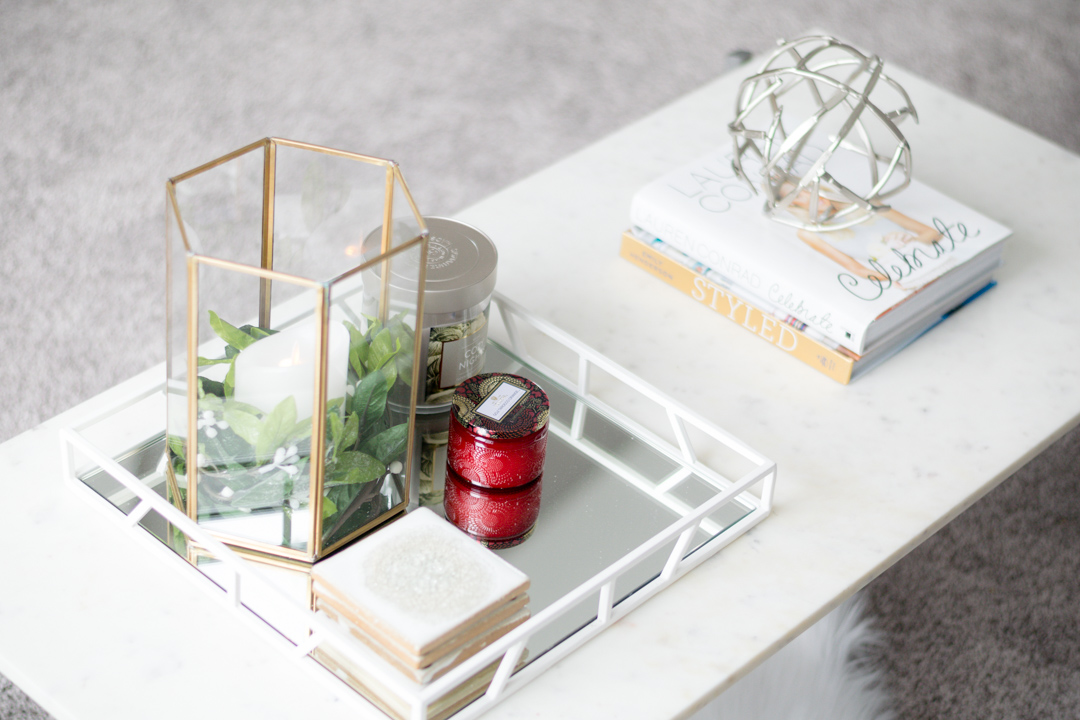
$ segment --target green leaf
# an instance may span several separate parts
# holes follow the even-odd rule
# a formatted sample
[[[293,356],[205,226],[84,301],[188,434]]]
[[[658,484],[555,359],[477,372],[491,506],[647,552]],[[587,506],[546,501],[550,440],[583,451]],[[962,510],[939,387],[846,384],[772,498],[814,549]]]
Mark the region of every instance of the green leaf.
[[[401,379],[406,385],[411,385],[412,377],[412,367],[414,339],[412,330],[404,323],[399,314],[390,325],[390,329],[395,342],[399,344],[399,349],[395,356],[394,366],[396,371],[397,379]]]
[[[400,342],[402,348],[411,352],[413,345],[413,332],[403,320],[403,313],[394,317],[389,325],[392,336],[394,340]]]
[[[358,419],[360,436],[364,437],[370,434],[368,430],[385,413],[388,390],[384,373],[380,371],[375,371],[362,378],[358,384],[352,400],[352,408]]]
[[[356,468],[343,468],[329,475],[325,485],[327,487],[333,487],[345,485],[354,485],[360,483],[362,477],[360,469]]]
[[[295,443],[311,437],[312,431],[312,425],[311,418],[305,418],[296,422],[292,429],[288,434],[287,441],[291,443]]]
[[[279,471],[267,473],[264,480],[249,488],[236,493],[229,501],[230,505],[237,508],[252,509],[281,506],[286,501],[286,484],[291,480],[286,473]]]
[[[356,374],[358,378],[363,377],[367,371],[362,360],[362,354],[359,347],[355,347],[350,350],[349,360],[350,366]]]
[[[258,340],[278,333],[278,330],[266,329],[258,326],[254,326],[249,324],[245,324],[238,329],[254,338],[252,339]]]
[[[242,350],[255,342],[254,338],[223,320],[213,311],[209,311],[210,323],[211,327],[218,336],[228,344]]]
[[[388,465],[405,451],[408,438],[408,423],[403,423],[392,427],[366,440],[361,446],[361,451],[375,457],[384,465]]]
[[[239,407],[238,403],[227,405],[223,415],[224,419],[235,433],[255,448],[258,444],[259,437],[262,433],[263,423],[258,416]]]
[[[256,462],[253,446],[233,429],[231,425],[226,429],[219,429],[215,438],[200,437],[200,451],[211,465],[215,467],[228,467],[240,472],[244,471],[245,467]]]
[[[344,451],[353,449],[357,441],[359,428],[359,421],[357,415],[350,413],[347,417],[346,421],[342,421],[339,413],[330,413],[328,417],[328,424],[333,450],[332,458],[336,458]]]
[[[224,410],[232,409],[236,410],[260,417],[264,414],[261,409],[251,404],[238,401],[233,398],[226,398],[223,403],[222,406]]]
[[[360,434],[360,440],[363,441],[388,429],[389,425],[386,414],[384,416],[377,419],[367,428]]]
[[[358,373],[362,376],[371,370],[373,366],[373,354],[370,345],[363,339],[361,343],[353,347],[351,354],[355,354],[364,369],[362,373]]]
[[[297,423],[296,403],[292,396],[288,396],[278,404],[275,408],[264,420],[256,445],[256,455],[260,458],[270,458],[278,448],[283,446]]]
[[[328,494],[332,494],[339,511],[335,517],[324,524],[324,543],[330,543],[349,535],[380,514],[384,511],[378,491],[379,482],[357,485],[344,485],[331,488]]]
[[[226,389],[223,383],[205,378],[199,376],[199,384],[201,393],[200,398],[207,396],[212,396],[222,398],[226,396]]]
[[[322,506],[322,518],[325,519],[337,513],[338,509],[334,501],[329,496],[323,497]]]
[[[386,465],[375,458],[363,452],[347,451],[342,453],[335,463],[331,477],[328,483],[339,484],[353,484],[370,482],[382,477],[386,471]]]
[[[411,386],[412,380],[412,354],[402,353],[395,358],[395,371],[397,378],[400,378],[406,385]]]
[[[235,383],[235,357],[234,357],[223,383],[222,382],[223,397],[232,397],[234,393]]]
[[[168,446],[174,456],[181,458],[186,457],[186,440],[180,436],[172,435],[168,435],[167,440]]]
[[[324,493],[324,519],[326,518],[325,511],[327,500],[335,507],[335,513],[347,508],[360,489],[364,487],[363,485],[351,484],[327,487]],[[328,526],[324,532],[328,532],[330,528]]]
[[[396,364],[392,362],[379,369],[385,379],[388,392],[392,388],[398,376]]]
[[[167,435],[167,444],[174,454],[183,455],[186,451],[186,440],[180,436],[172,435]]]
[[[363,316],[368,322],[368,327],[367,336],[372,337],[382,329],[382,323],[378,318],[364,314]]]
[[[341,507],[347,505],[349,501],[348,492],[356,488],[347,486],[335,486],[324,488],[324,511],[328,500],[335,508],[335,512]],[[324,513],[324,520],[327,516]]]
[[[230,363],[232,361],[230,357],[226,357],[215,359],[206,358],[199,356],[198,359],[198,364],[200,367],[207,366]]]
[[[370,367],[380,368],[392,359],[397,350],[400,349],[400,344],[396,347],[392,336],[389,329],[384,329],[375,335],[371,343],[371,355],[370,362],[364,363]]]
[[[364,334],[351,322],[347,320],[343,322],[350,334],[350,345],[353,346],[357,345],[364,341]]]
[[[342,442],[344,435],[344,423],[338,413],[330,412],[328,416],[327,426],[333,450],[333,455],[336,457],[342,450]]]
[[[360,429],[359,417],[354,413],[350,413],[347,417],[344,427],[344,433],[342,443],[342,448],[352,448],[357,442],[359,435],[359,427]]]

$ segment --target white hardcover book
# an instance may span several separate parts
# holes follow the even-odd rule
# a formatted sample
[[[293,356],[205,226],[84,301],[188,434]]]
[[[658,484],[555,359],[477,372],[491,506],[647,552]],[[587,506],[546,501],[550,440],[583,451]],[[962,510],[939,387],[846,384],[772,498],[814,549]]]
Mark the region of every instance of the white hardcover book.
[[[731,165],[732,149],[723,147],[649,183],[635,194],[631,206],[631,223],[727,277],[748,292],[806,323],[808,327],[860,355],[889,340],[890,334],[935,308],[939,300],[1000,264],[1001,243],[1012,231],[982,214],[917,181],[891,199],[891,210],[855,227],[827,232],[809,232],[769,219],[763,213],[764,199],[736,177]],[[844,157],[834,157],[829,168],[835,174],[843,172]]]

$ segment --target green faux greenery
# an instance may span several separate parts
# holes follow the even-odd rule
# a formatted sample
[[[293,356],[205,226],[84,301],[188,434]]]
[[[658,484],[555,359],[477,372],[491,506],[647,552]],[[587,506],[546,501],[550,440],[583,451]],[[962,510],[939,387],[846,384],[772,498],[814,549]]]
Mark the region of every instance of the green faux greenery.
[[[298,420],[294,398],[288,397],[269,413],[234,399],[235,358],[253,343],[276,332],[249,325],[234,327],[210,310],[209,325],[226,344],[223,358],[199,358],[199,367],[230,365],[223,381],[198,377],[200,508],[227,514],[282,506],[289,517],[292,509],[307,503],[310,484],[311,419]],[[400,314],[384,323],[368,317],[366,332],[346,322],[350,337],[348,386],[352,395],[327,401],[326,456],[323,495],[324,543],[345,535],[385,511],[378,491],[390,465],[404,454],[408,439],[407,417],[391,422],[388,404],[394,396],[409,397],[413,353],[413,333]],[[185,447],[181,437],[167,438],[175,472],[185,474]]]

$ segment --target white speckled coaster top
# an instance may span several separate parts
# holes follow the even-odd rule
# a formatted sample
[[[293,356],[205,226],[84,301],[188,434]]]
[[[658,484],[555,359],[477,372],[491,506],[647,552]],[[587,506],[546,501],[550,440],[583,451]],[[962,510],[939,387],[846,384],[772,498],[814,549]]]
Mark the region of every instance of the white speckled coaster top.
[[[350,547],[316,564],[312,573],[317,591],[332,596],[336,605],[344,605],[377,634],[387,634],[419,657],[481,616],[523,592],[530,584],[527,576],[426,508],[420,508]]]

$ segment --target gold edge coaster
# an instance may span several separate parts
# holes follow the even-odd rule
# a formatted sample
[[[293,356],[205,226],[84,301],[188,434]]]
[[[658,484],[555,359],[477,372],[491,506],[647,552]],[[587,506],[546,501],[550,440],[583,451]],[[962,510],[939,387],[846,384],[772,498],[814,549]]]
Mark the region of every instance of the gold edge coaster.
[[[368,644],[390,654],[410,668],[421,669],[493,628],[525,608],[529,600],[528,595],[524,594],[517,596],[487,615],[477,619],[458,634],[451,637],[425,654],[417,655],[412,652],[412,648],[401,645],[396,639],[381,632],[381,628],[369,624],[351,612],[353,606],[343,607],[323,596],[316,590],[315,600],[317,609],[325,612],[335,620],[347,626],[355,627],[369,639]]]
[[[524,573],[481,546],[426,508],[421,508],[348,549],[317,563],[311,572],[317,592],[355,619],[357,624],[407,650],[406,654],[419,657],[430,654],[518,595],[529,587],[529,579]],[[441,594],[441,587],[452,580],[450,572],[463,572],[476,583],[476,596],[463,595],[452,601]],[[408,594],[413,583],[419,588],[413,596]],[[464,588],[474,587],[466,583],[453,586]],[[433,567],[440,571],[421,570]]]
[[[437,663],[430,666],[428,671],[433,673],[423,682],[428,683],[438,679],[464,662],[480,652],[499,639],[529,619],[529,612],[525,609],[519,616],[511,618],[506,624],[497,628],[489,634],[479,637],[470,644],[461,648],[451,662],[447,662],[443,667],[436,667]]]
[[[407,700],[394,693],[373,678],[368,676],[335,653],[320,647],[313,651],[312,657],[381,710],[397,720],[411,720],[411,707]],[[479,671],[460,685],[431,704],[428,716],[431,720],[443,720],[480,696],[485,692],[500,662],[500,658]],[[525,659],[524,654],[514,670],[524,667]]]
[[[316,598],[321,596],[344,612],[355,618],[356,623],[370,629],[372,633],[385,637],[399,647],[405,648],[409,654],[417,656],[427,655],[468,629],[476,622],[478,617],[486,617],[495,609],[512,601],[527,590],[530,583],[528,579],[478,610],[434,638],[417,647],[387,624],[382,622],[374,615],[365,611],[365,608],[323,578],[315,575],[315,592]]]
[[[492,629],[489,633],[477,636],[457,649],[419,667],[407,664],[358,628],[347,623],[343,623],[351,636],[362,643],[397,670],[418,684],[425,685],[442,676],[489,645],[529,619],[528,609],[521,609],[501,624]]]
[[[337,655],[320,647],[311,652],[311,657],[386,714],[398,720],[408,720],[411,713],[407,703],[395,694],[391,695],[387,689],[369,678],[367,683],[362,682],[354,673],[349,671],[339,659]],[[377,692],[374,688],[379,688],[382,692]]]
[[[444,656],[457,650],[464,645],[490,633],[519,614],[524,613],[524,619],[528,619],[530,615],[527,605],[530,599],[526,594],[507,603],[504,608],[462,634],[450,639],[443,645],[434,648],[429,652],[421,656],[421,662],[420,667],[426,667]]]

